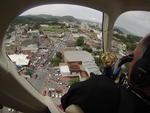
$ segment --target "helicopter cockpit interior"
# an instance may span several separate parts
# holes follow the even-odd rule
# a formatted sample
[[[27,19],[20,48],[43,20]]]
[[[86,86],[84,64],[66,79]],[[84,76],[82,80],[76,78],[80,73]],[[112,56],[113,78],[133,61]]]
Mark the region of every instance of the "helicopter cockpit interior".
[[[0,113],[6,113],[10,112],[15,113],[64,113],[60,101],[61,97],[66,94],[70,87],[80,81],[85,81],[90,77],[91,73],[97,75],[102,74],[113,80],[115,84],[119,84],[120,87],[127,88],[131,85],[128,81],[134,82],[130,78],[131,71],[129,65],[135,63],[133,59],[140,57],[141,52],[140,48],[146,48],[148,44],[144,41],[139,41],[148,35],[150,30],[149,24],[150,16],[150,0],[111,0],[113,1],[105,0],[75,0],[16,0],[11,1],[5,0],[0,0],[0,15],[1,13],[0,22]],[[80,107],[72,105],[64,112],[69,113],[83,113]],[[140,68],[136,73],[136,74],[141,72],[145,74],[146,72]],[[142,100],[150,105],[150,101],[142,98]],[[141,80],[146,80],[148,85],[150,79],[148,77]],[[140,97],[133,89],[133,93]],[[139,79],[135,77],[133,77],[134,81]],[[149,94],[149,88],[147,88]],[[146,41],[149,42],[148,38]],[[145,59],[143,62],[146,63]]]

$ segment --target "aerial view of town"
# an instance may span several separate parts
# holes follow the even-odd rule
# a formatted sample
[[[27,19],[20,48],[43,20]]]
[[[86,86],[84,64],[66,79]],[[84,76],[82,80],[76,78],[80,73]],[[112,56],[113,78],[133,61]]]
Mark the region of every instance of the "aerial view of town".
[[[77,83],[75,82],[83,81],[89,76],[91,72],[100,75],[102,72],[101,54],[103,53],[102,23],[88,20],[79,19],[69,15],[65,16],[54,16],[46,14],[39,14],[35,15],[25,15],[16,17],[9,26],[6,32],[4,43],[6,52],[8,56],[15,66],[19,76],[20,76],[27,80],[38,92],[44,96],[47,95],[52,98],[52,99],[56,105],[60,105],[60,99],[68,90],[71,85]],[[112,39],[112,50],[117,56],[119,58],[126,55],[134,50],[140,38],[140,37],[131,34],[126,32],[123,28],[118,27],[114,27],[114,30]]]

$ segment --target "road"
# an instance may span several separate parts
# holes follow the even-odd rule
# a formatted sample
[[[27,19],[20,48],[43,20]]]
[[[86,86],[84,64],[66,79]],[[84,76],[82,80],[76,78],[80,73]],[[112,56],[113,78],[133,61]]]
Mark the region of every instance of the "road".
[[[34,88],[39,92],[42,93],[43,90],[46,86],[47,88],[48,74],[48,70],[44,69],[41,68],[41,69],[36,70],[35,75],[37,75],[37,78],[35,79],[33,78],[29,80],[29,81]]]
[[[65,33],[67,34],[63,37],[63,40],[57,40],[53,47],[48,48],[48,53],[46,54],[49,54],[45,56],[47,57],[42,57],[42,56],[36,61],[39,66],[35,67],[37,68],[35,71],[34,75],[37,75],[37,78],[35,79],[30,79],[29,81],[34,88],[41,93],[45,88],[52,87],[57,87],[57,86],[56,82],[54,85],[53,82],[50,86],[50,84],[46,84],[48,83],[49,75],[49,74],[52,75],[55,73],[53,68],[51,66],[51,60],[48,59],[53,59],[51,58],[55,57],[56,53],[60,51],[60,50],[66,46],[66,43],[69,38],[70,34],[69,33]],[[40,64],[44,64],[42,68],[40,65]]]
[[[62,40],[58,39],[60,40],[57,40],[53,47],[49,48],[49,57],[48,55],[49,59],[53,60],[51,59],[55,57],[53,56],[57,55],[55,54],[61,50],[61,49],[66,47],[66,43],[70,36],[69,32],[68,34],[67,32],[64,37],[63,36]]]
[[[56,80],[53,81],[55,82],[52,82],[48,83],[48,81],[51,75],[55,74],[54,73],[54,69],[52,67],[50,61],[51,63],[52,58],[54,58],[57,52],[58,52],[62,49],[66,47],[67,45],[66,46],[67,41],[70,37],[71,36],[70,33],[65,33],[65,35],[62,39],[58,38],[55,44],[51,45],[52,46],[48,48],[48,52],[43,54],[40,54],[38,51],[34,56],[32,60],[31,58],[32,63],[35,65],[34,74],[37,77],[32,77],[29,79],[28,80],[31,85],[40,93],[42,94],[43,90],[45,90],[45,88],[57,88],[62,86],[56,82],[58,81]],[[10,113],[11,111],[7,110],[9,109],[4,107],[4,109],[0,110],[0,113]],[[60,98],[53,98],[54,103],[58,105],[60,104]],[[17,36],[21,37],[19,33],[21,32],[21,31],[18,33],[14,32],[18,35]],[[15,111],[13,111],[13,113],[18,113]],[[18,31],[17,29],[16,31]],[[57,79],[57,77],[55,78]]]

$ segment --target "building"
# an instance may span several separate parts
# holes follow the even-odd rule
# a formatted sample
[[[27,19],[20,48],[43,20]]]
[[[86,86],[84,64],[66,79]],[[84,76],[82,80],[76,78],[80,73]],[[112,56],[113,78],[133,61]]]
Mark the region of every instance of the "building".
[[[75,62],[81,64],[85,70],[89,75],[92,71],[93,72],[97,74],[101,74],[100,73],[98,66],[97,66],[93,57],[89,52],[85,51],[65,51],[63,52],[64,58],[65,63],[66,63],[70,64],[74,62],[75,64]]]
[[[4,40],[5,46],[15,45],[16,37],[14,36],[9,39]]]
[[[125,56],[126,54],[127,49],[125,48],[127,48],[125,44],[121,43],[123,44],[118,44],[119,52],[119,53],[121,56]]]
[[[60,65],[59,67],[61,75],[64,76],[69,76],[70,75],[70,71],[68,65]]]
[[[12,61],[13,62],[18,66],[27,66],[29,63],[30,59],[26,58],[28,57],[28,55],[22,54],[11,54],[13,55],[8,55],[9,57]]]
[[[81,33],[73,33],[72,36],[77,39],[77,38],[81,37],[85,37],[86,39],[90,39],[88,35]]]
[[[48,28],[50,26],[46,24],[40,24],[40,27],[43,28]]]
[[[101,47],[102,44],[101,41],[93,40],[94,39],[89,39],[85,41],[85,44],[91,47]]]
[[[83,62],[69,62],[68,64],[71,74],[76,73],[80,73],[81,69],[80,67],[82,63]]]
[[[97,37],[101,42],[102,40],[102,32],[98,33],[97,32]]]
[[[83,30],[90,30],[90,28],[88,24],[84,22],[82,22],[81,25],[80,29],[81,28]]]
[[[21,49],[23,52],[28,53],[26,52],[31,52],[36,53],[38,50],[38,48],[36,44],[31,44],[26,47],[22,46]]]
[[[27,33],[30,38],[38,37],[40,35],[39,30],[29,30]]]

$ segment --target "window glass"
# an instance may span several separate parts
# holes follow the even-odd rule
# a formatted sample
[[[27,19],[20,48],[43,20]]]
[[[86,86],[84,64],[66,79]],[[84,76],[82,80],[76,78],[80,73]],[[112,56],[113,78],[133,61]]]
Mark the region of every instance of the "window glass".
[[[8,28],[5,35],[5,40],[4,40],[6,52],[8,56],[15,65],[19,75],[31,83],[32,86],[43,95],[48,95],[53,98],[56,103],[60,103],[59,99],[68,89],[71,85],[77,82],[87,76],[91,72],[100,73],[99,68],[99,56],[102,51],[102,35],[101,31],[102,19],[102,12],[89,8],[81,6],[62,4],[56,4],[50,5],[39,6],[28,10],[23,13],[14,19]]]

